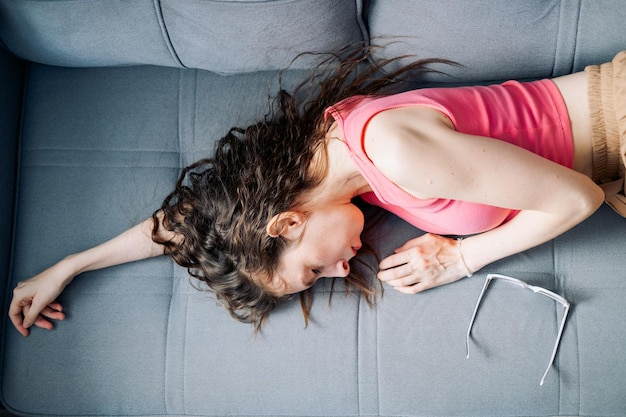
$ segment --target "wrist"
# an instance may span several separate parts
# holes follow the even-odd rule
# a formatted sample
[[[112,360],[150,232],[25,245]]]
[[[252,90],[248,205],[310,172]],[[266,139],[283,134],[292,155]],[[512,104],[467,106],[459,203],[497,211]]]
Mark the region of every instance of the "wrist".
[[[470,267],[467,263],[464,256],[463,252],[462,247],[463,238],[458,238],[457,241],[457,255],[459,259],[460,265],[464,268],[465,276],[469,278],[470,277],[472,276],[475,271],[475,270]]]
[[[73,254],[64,258],[55,266],[58,270],[58,273],[54,275],[60,286],[64,287],[71,283],[75,276],[76,276],[85,270],[85,266],[80,263],[80,254]]]
[[[493,245],[490,241],[485,241],[485,233],[481,234],[462,239],[461,251],[463,258],[469,270],[473,273],[475,273],[490,264],[502,258],[497,252],[498,247]]]

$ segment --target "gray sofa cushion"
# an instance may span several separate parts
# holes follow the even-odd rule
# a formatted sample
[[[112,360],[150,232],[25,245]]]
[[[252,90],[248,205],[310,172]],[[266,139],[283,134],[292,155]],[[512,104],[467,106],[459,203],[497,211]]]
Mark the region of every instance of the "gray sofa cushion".
[[[149,64],[179,67],[180,63],[170,45],[166,32],[161,24],[162,20],[159,9],[154,6],[159,3],[148,0],[132,1],[118,0],[96,1],[48,0],[1,0],[0,5],[0,17],[3,23],[0,27],[0,36],[8,48],[18,55],[31,61],[62,66],[94,66],[144,64]]]
[[[557,76],[581,70],[590,63],[601,63],[610,60],[616,52],[626,48],[626,31],[624,27],[626,8],[619,2],[545,0],[531,0],[508,2],[503,6],[488,0],[438,2],[436,8],[430,0],[371,0],[366,10],[371,38],[374,43],[387,43],[390,39],[395,41],[375,56],[382,58],[401,55],[410,52],[421,58],[447,58],[462,64],[460,68],[445,69],[452,77],[432,76],[433,80],[448,82],[461,81],[477,81],[540,78]]]
[[[360,298],[352,296],[350,303],[336,303],[331,315],[319,314],[309,330],[305,330],[297,302],[286,303],[263,333],[255,338],[250,326],[235,322],[210,296],[191,288],[187,272],[163,258],[91,273],[76,279],[61,297],[69,317],[51,333],[35,330],[27,340],[7,327],[3,361],[2,400],[17,413],[89,415],[129,415],[253,413],[281,410],[288,414],[303,412],[310,414],[357,413],[358,386],[354,385],[356,348],[354,331]],[[262,73],[227,78],[206,72],[148,67],[73,70],[33,65],[28,75],[19,194],[15,262],[9,288],[70,252],[80,250],[108,238],[150,215],[173,185],[180,166],[211,153],[214,139],[236,124],[248,124],[266,112],[268,88],[276,85],[276,73]],[[293,401],[284,401],[293,391],[325,394],[327,402],[308,395]],[[45,381],[53,374],[61,375],[57,385]],[[293,70],[286,78],[300,78],[303,74]],[[89,388],[76,394],[77,384]],[[67,402],[67,392],[76,392]]]
[[[209,2],[198,0],[164,0],[161,4],[165,23],[173,45],[181,61],[186,67],[208,69],[222,73],[238,73],[243,71],[266,70],[286,68],[297,55],[304,52],[328,52],[362,40],[362,24],[360,20],[360,1],[347,0],[245,1],[231,1]],[[305,68],[315,65],[315,59],[299,59],[292,68]]]
[[[31,61],[60,66],[86,67],[147,64],[166,66],[198,68],[223,73],[238,73],[287,67],[296,56],[303,52],[325,52],[349,44],[363,41],[364,28],[361,19],[361,0],[267,0],[263,1],[143,0],[136,1],[116,0],[95,0],[80,2],[72,0],[0,0],[0,37],[13,52]],[[303,68],[314,64],[314,60],[299,60],[295,67]]]
[[[626,408],[625,389],[626,359],[620,350],[625,342],[626,286],[624,278],[626,222],[604,207],[590,220],[552,242],[495,264],[466,280],[410,297],[388,289],[374,310],[355,294],[345,296],[339,283],[329,307],[330,281],[317,284],[312,323],[305,330],[296,298],[281,305],[257,337],[249,326],[234,322],[212,297],[191,287],[186,271],[161,258],[90,273],[76,279],[61,297],[69,317],[51,332],[35,329],[27,340],[8,326],[4,335],[1,398],[13,412],[32,415],[487,415],[617,415]],[[149,215],[173,184],[179,167],[211,152],[213,140],[233,124],[245,124],[263,114],[277,74],[271,72],[225,77],[202,71],[147,67],[76,69],[32,66],[28,75],[14,260],[10,288],[68,253],[83,249],[114,235]],[[489,291],[474,330],[470,358],[465,360],[465,333],[486,272],[506,273],[561,293],[574,304],[555,365],[543,387],[538,384],[550,354],[559,317],[556,306],[530,292],[495,284]],[[382,257],[420,232],[396,218],[372,208],[366,211],[374,226],[368,239]],[[287,81],[301,78],[303,72],[286,72]]]

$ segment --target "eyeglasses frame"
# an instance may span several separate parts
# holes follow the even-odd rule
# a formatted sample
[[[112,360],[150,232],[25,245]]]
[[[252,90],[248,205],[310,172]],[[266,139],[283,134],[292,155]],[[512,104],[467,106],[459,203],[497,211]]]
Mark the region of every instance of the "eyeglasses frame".
[[[543,375],[540,381],[540,386],[543,386],[546,378],[554,362],[563,332],[570,307],[570,303],[563,297],[551,291],[541,287],[531,285],[519,279],[504,275],[498,274],[488,274],[480,294],[473,313],[466,336],[466,350],[467,354],[466,358],[469,358],[469,347],[471,335],[471,331],[476,318],[479,307],[484,297],[484,295],[491,281],[497,279],[514,284],[522,288],[531,290],[532,292],[546,296],[563,306],[563,314],[554,346],[551,357],[546,370]]]

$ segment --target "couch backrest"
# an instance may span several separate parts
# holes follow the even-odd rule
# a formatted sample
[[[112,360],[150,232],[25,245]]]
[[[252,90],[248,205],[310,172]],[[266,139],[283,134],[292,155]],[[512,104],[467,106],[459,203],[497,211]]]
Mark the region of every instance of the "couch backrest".
[[[616,52],[626,48],[626,7],[615,7],[621,1],[543,0],[499,1],[483,0],[439,1],[435,0],[370,0],[363,10],[368,22],[368,35],[374,44],[389,40],[395,41],[375,55],[380,58],[403,55],[409,51],[418,58],[444,58],[458,62],[462,67],[445,69],[452,77],[435,77],[436,81],[455,82],[483,82],[513,79],[553,77],[579,71],[591,63],[601,63],[610,60]]]
[[[186,0],[107,0],[87,1],[47,0],[30,1],[0,0],[0,37],[15,54],[32,61],[59,66],[88,67],[146,64],[204,69],[226,74],[286,68],[298,53],[334,50],[345,45],[362,41],[364,30],[361,20],[361,0],[285,0],[249,1],[234,0],[218,1]],[[295,69],[310,66],[313,61],[304,59],[294,64]]]
[[[203,69],[228,74],[287,68],[300,52],[330,52],[346,45],[364,41],[388,45],[376,56],[385,57],[410,53],[419,58],[434,57],[451,59],[460,63],[462,67],[447,70],[454,77],[435,77],[436,81],[459,82],[548,77],[580,70],[590,62],[604,62],[626,46],[626,11],[615,13],[615,7],[603,7],[603,2],[584,2],[580,0],[533,0],[498,2],[487,0],[440,1],[436,0],[233,0],[212,1],[194,0],[100,0],[82,1],[60,0],[0,0],[0,39],[17,55],[29,60],[58,66],[87,67],[147,64]],[[296,61],[292,68],[309,68],[316,60],[312,57]]]

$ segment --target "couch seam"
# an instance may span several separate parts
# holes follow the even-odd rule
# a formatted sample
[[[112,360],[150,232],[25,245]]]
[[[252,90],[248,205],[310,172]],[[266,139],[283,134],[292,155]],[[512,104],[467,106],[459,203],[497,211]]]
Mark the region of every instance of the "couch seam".
[[[165,410],[166,414],[171,414],[169,408],[167,388],[168,388],[168,378],[170,370],[169,351],[168,347],[169,343],[170,331],[172,308],[172,299],[174,295],[174,285],[175,281],[173,278],[174,273],[173,266],[174,265],[170,265],[170,270],[172,278],[171,285],[171,290],[169,299],[167,321],[165,328],[164,349],[164,358],[165,364],[164,371],[163,386],[164,402]]]
[[[182,62],[174,47],[164,18],[161,4],[161,0],[153,0],[154,9],[163,39],[164,43],[167,48],[170,55],[178,66],[185,68],[186,67]]]
[[[572,66],[570,71],[573,71],[575,67],[578,49],[577,47],[580,36],[581,25],[580,25],[582,10],[582,0],[577,0],[577,9],[576,30],[576,34],[573,40],[574,42],[572,53]]]
[[[566,330],[569,329],[575,342],[576,373],[577,395],[577,410],[576,415],[580,415],[581,411],[581,406],[580,359],[580,345],[578,320],[575,316],[576,312],[576,299],[567,292],[568,286],[563,281],[568,277],[561,275],[557,289],[571,304],[571,308],[568,316],[569,323],[566,323]],[[560,257],[563,263],[567,263],[567,268],[562,268],[562,270],[567,270],[571,271],[573,268],[573,250],[570,238],[561,238],[566,245],[564,246],[568,249],[567,254]],[[563,362],[557,354],[556,363],[559,373],[559,407],[558,405],[559,416],[563,411],[562,385],[561,368]],[[553,252],[555,273],[558,266],[561,270],[561,265],[558,264],[558,259],[556,249],[556,238],[553,242]],[[558,323],[558,314],[555,309],[556,319]]]
[[[558,275],[558,270],[559,262],[556,247],[556,240],[552,238],[551,243],[552,258],[553,284],[553,288],[559,293],[563,294],[563,286]],[[558,415],[561,415],[562,403],[563,396],[562,389],[562,377],[560,356],[557,355],[554,362],[551,367],[555,369],[558,365],[558,394],[557,409]],[[557,331],[559,322],[558,303],[554,302],[554,321],[556,326],[555,332]]]
[[[355,0],[355,14],[357,24],[359,28],[364,45],[369,45],[371,41],[370,36],[369,29],[368,25],[366,21],[366,16],[365,12],[367,0]]]
[[[185,294],[185,321],[184,326],[185,332],[183,340],[183,344],[182,348],[183,352],[182,375],[182,398],[183,414],[188,415],[187,407],[186,392],[186,388],[187,352],[188,329],[189,317],[189,294]]]
[[[560,45],[560,37],[562,30],[564,12],[563,9],[563,0],[559,1],[559,11],[558,18],[557,33],[555,39],[555,52],[552,65],[551,75],[553,78],[556,74],[558,66]]]
[[[35,150],[29,150],[30,159],[24,165],[28,167],[34,167],[47,168],[52,167],[57,168],[137,168],[180,169],[179,163],[175,164],[173,160],[176,156],[177,152],[163,151],[152,151],[130,150],[125,153],[144,155],[147,153],[169,157],[162,163],[153,163],[131,162],[116,161],[112,159],[118,151],[99,150],[95,149],[86,151],[74,150],[80,153],[96,155],[96,156],[106,154],[110,155],[111,160],[90,161],[86,162],[84,160],[69,161],[69,154],[66,161],[50,162],[42,161],[40,156],[54,152],[70,152],[73,150],[57,149],[39,149]]]
[[[169,357],[170,352],[168,348],[170,340],[170,335],[172,308],[172,301],[176,294],[176,281],[174,264],[171,261],[170,266],[171,286],[170,303],[169,301],[165,341],[166,345],[165,352],[165,363],[166,363],[164,379],[164,391],[165,409],[167,414],[171,414],[169,396],[167,391],[168,387],[168,380],[170,376],[171,368]],[[180,150],[181,146],[181,130],[180,126],[181,120],[181,83],[182,71],[179,69],[178,86],[178,110],[177,119],[178,163],[178,169],[180,169],[181,163],[181,154]],[[175,412],[178,413],[178,409],[176,404],[180,403],[180,399],[175,399],[174,402]],[[178,380],[178,372],[177,375],[172,376]],[[184,371],[184,359],[183,361],[183,373]]]
[[[182,118],[181,113],[182,115],[182,83],[183,71],[179,69],[178,84],[178,103],[177,126],[177,131],[178,153],[178,160],[179,176],[180,174],[180,170],[183,166],[182,145],[182,139],[181,141],[182,133],[182,129],[181,124]]]
[[[356,329],[356,347],[355,351],[356,355],[356,367],[357,375],[356,379],[357,393],[357,413],[360,417],[362,414],[362,405],[361,407],[362,399],[361,401],[362,396],[360,380],[361,378],[361,366],[360,359],[361,361],[360,349],[361,347],[359,342],[360,338],[361,312],[362,296],[360,293],[358,297],[355,331]]]
[[[182,351],[181,388],[179,403],[182,404],[182,411],[186,416],[187,412],[186,385],[187,355],[188,322],[189,324],[189,295],[185,294],[184,300],[185,304],[185,310],[184,323],[182,327],[184,331],[182,339]],[[184,120],[183,113],[183,86],[184,82],[183,78],[187,70],[181,69],[179,70],[178,115],[178,142],[179,164],[179,173],[184,165],[184,156],[183,141],[183,124]],[[194,108],[195,106],[195,88],[191,89],[194,95]],[[197,83],[196,79],[194,77],[194,88]],[[197,70],[194,75],[197,76]],[[188,280],[190,279],[187,274]]]
[[[375,309],[374,313],[376,318],[374,321],[376,328],[375,332],[376,340],[376,353],[375,357],[376,363],[376,398],[377,414],[381,416],[381,410],[380,381],[380,358],[379,331],[380,326],[379,325],[379,316],[378,309]]]
[[[197,118],[199,105],[198,100],[197,88],[199,83],[198,78],[199,75],[198,70],[194,70],[193,75],[194,88],[192,89],[193,95],[193,109],[192,126],[191,130],[193,137],[194,143],[197,139]]]
[[[580,377],[581,373],[580,346],[578,319],[574,321],[575,326],[574,329],[576,333],[576,346],[577,368],[576,366],[577,371],[577,375],[578,395],[577,394],[578,409],[577,414],[580,415],[581,413],[581,379]],[[575,305],[574,308],[575,311]]]
[[[556,38],[555,53],[552,72],[552,76],[557,76],[562,75],[559,70],[564,65],[563,60],[559,58],[562,55],[558,52],[561,51],[566,47],[564,47],[561,35],[565,30],[563,26],[565,17],[565,10],[571,10],[572,8],[567,6],[573,2],[577,2],[577,6],[576,21],[572,23],[575,27],[574,31],[575,33],[573,46],[569,44],[571,40],[568,36],[569,61],[567,67],[566,73],[571,73],[575,65],[576,52],[577,48],[576,46],[579,35],[580,28],[581,0],[560,0],[559,14],[558,31]]]
[[[573,320],[574,324],[573,330],[575,333],[576,361],[576,381],[578,390],[577,395],[577,415],[581,415],[581,358],[580,339],[580,335],[578,321],[578,317],[574,316],[576,313],[576,305],[577,299],[572,300],[573,308],[572,315],[575,320]],[[568,261],[570,264],[570,270],[573,270],[572,265],[574,260],[573,247],[570,240],[567,240],[570,242],[569,247],[569,254]]]

